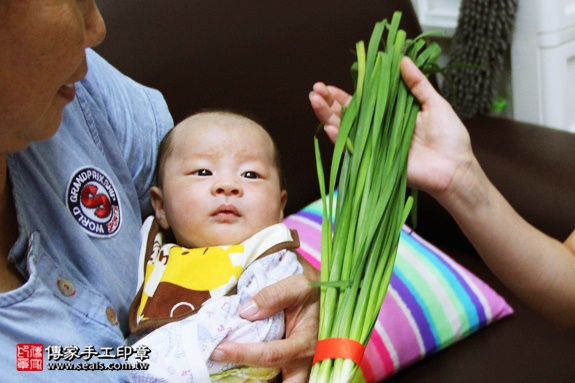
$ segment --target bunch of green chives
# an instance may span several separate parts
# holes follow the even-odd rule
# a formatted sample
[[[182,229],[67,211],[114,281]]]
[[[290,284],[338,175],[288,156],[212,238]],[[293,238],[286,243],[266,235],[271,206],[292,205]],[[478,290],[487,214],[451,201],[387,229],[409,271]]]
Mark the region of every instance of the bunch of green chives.
[[[406,32],[398,28],[402,13],[396,12],[389,24],[386,19],[376,24],[366,52],[363,41],[356,43],[357,61],[352,67],[355,77],[355,91],[349,105],[343,112],[339,134],[336,142],[327,186],[323,172],[317,136],[315,140],[316,159],[323,204],[320,317],[318,352],[321,340],[337,338],[352,339],[366,346],[376,321],[391,278],[401,230],[413,205],[413,196],[407,196],[407,158],[416,118],[420,106],[401,79],[399,66],[403,55],[409,56],[424,72],[434,69],[441,50],[437,44],[426,45],[421,36],[413,40],[406,39]],[[313,364],[310,382],[349,382],[361,375],[355,361],[340,357],[330,357]]]

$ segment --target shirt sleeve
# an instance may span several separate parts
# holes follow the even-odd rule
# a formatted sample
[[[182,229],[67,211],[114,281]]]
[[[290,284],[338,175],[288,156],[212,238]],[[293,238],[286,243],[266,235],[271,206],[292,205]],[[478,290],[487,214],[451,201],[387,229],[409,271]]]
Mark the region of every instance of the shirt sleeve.
[[[138,83],[121,73],[95,52],[89,49],[87,51],[88,68],[89,72],[82,84],[101,106],[105,112],[113,132],[116,137],[137,191],[139,199],[145,213],[149,204],[149,189],[154,181],[154,172],[158,146],[162,138],[173,125],[173,120],[162,94],[158,91]]]

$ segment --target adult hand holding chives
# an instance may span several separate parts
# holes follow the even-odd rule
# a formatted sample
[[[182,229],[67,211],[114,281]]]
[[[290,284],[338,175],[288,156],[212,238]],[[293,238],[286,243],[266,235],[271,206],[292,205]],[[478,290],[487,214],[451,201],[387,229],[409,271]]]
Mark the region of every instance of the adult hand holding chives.
[[[422,106],[417,118],[416,125],[411,144],[408,163],[408,185],[428,193],[436,198],[446,191],[456,171],[460,171],[469,166],[474,161],[469,134],[449,103],[439,95],[427,78],[415,64],[408,58],[404,58],[401,63],[401,74],[407,86]]]
[[[408,159],[408,186],[427,192],[434,196],[439,191],[444,190],[451,177],[455,163],[463,164],[471,161],[472,152],[469,136],[466,129],[448,102],[439,95],[424,73],[407,57],[403,57],[400,66],[401,75],[407,86],[422,106],[417,118]],[[313,90],[309,96],[312,107],[330,139],[335,142],[340,127],[342,106],[348,105],[351,100],[351,95],[337,87],[319,82],[313,85]]]

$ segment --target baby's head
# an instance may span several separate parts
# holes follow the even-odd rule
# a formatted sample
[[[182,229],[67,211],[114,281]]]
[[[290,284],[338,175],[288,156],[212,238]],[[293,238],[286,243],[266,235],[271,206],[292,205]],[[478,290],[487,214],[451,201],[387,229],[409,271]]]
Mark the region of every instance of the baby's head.
[[[174,127],[166,136],[160,145],[157,167],[157,187],[152,187],[151,196],[156,218],[163,229],[171,229],[178,244],[188,248],[238,244],[265,228],[283,220],[283,212],[287,199],[278,150],[271,137],[261,125],[246,117],[226,111],[214,111],[195,114]]]

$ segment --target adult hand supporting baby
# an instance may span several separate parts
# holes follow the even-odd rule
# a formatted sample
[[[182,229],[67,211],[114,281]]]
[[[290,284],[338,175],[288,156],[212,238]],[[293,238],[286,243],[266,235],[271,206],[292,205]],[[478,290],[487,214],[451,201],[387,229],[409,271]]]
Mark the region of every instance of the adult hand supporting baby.
[[[240,307],[240,315],[244,318],[250,320],[258,320],[269,317],[285,309],[286,327],[286,334],[285,339],[262,343],[242,343],[226,342],[219,345],[211,356],[213,360],[230,362],[235,364],[265,367],[282,367],[282,382],[295,383],[302,383],[308,381],[318,333],[319,313],[319,289],[310,285],[310,280],[319,280],[319,272],[312,267],[303,260],[304,274],[292,276],[262,290]]]

